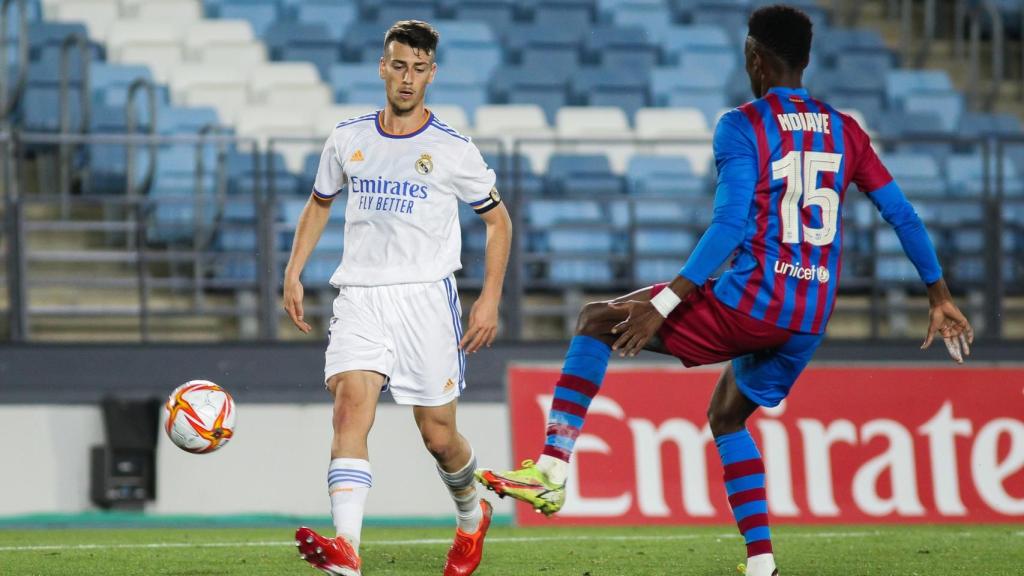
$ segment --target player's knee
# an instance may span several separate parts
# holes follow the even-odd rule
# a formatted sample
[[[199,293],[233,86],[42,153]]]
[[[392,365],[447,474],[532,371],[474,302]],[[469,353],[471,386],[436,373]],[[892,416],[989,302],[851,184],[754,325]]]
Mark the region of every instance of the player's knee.
[[[601,336],[605,332],[601,319],[607,308],[607,304],[602,302],[592,302],[583,306],[579,315],[575,334],[596,337]]]
[[[444,462],[449,460],[452,454],[458,448],[457,436],[453,430],[446,426],[436,425],[421,427],[421,434],[424,445],[430,454],[438,461]]]
[[[745,418],[739,417],[722,410],[712,407],[707,410],[708,423],[712,433],[715,437],[740,431],[745,427]]]

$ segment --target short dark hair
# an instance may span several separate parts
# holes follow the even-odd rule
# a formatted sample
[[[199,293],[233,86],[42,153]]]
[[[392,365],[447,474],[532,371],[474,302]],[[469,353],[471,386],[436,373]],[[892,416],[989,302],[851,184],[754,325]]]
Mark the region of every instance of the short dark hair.
[[[748,22],[748,35],[764,48],[773,53],[792,69],[801,70],[807,66],[809,62],[812,37],[812,22],[804,12],[794,7],[776,4],[757,9],[751,15]]]
[[[384,53],[393,40],[415,49],[425,50],[430,55],[435,54],[440,36],[437,30],[432,27],[429,23],[417,20],[402,20],[397,22],[387,31],[384,42]]]

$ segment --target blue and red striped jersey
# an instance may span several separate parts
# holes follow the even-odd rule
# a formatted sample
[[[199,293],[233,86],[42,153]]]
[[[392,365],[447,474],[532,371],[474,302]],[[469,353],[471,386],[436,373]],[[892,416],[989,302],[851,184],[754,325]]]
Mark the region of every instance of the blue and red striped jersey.
[[[766,96],[726,113],[716,130],[714,147],[721,180],[729,163],[745,166],[756,183],[747,203],[748,215],[732,267],[716,282],[715,293],[722,302],[746,314],[796,332],[823,333],[833,309],[841,270],[842,230],[842,208],[845,191],[851,182],[868,194],[887,186],[893,179],[871,147],[869,138],[853,118],[810,96],[805,89],[772,88]]]

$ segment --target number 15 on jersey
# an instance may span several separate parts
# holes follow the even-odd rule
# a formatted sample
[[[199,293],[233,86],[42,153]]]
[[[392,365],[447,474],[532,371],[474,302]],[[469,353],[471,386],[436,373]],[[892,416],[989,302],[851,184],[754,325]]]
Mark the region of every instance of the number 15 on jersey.
[[[802,229],[804,241],[815,246],[824,246],[833,243],[837,231],[840,199],[836,191],[830,188],[816,186],[820,172],[838,173],[842,160],[842,155],[837,153],[810,151],[791,151],[782,158],[772,163],[773,180],[786,179],[786,187],[781,206],[781,215],[782,242],[792,244],[799,243]],[[801,199],[804,206],[816,206],[820,208],[822,227],[814,228],[803,223],[801,216],[802,212]]]

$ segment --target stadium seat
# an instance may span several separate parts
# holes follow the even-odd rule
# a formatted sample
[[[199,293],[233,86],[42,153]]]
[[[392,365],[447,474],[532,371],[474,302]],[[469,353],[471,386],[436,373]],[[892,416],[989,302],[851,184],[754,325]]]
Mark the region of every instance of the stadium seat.
[[[551,140],[555,133],[548,123],[543,110],[538,106],[530,104],[522,105],[488,105],[479,107],[476,111],[474,125],[476,134],[482,138],[501,139],[508,150],[512,148],[514,139],[522,138],[540,140]],[[542,172],[546,170],[548,160],[553,150],[553,145],[541,142],[525,142],[520,144],[519,151],[527,159],[533,168]]]
[[[264,40],[269,50],[271,59],[281,61],[306,61],[314,64],[322,78],[328,78],[328,69],[340,59],[340,47],[336,38],[332,36],[327,26],[321,23],[278,22],[273,24],[264,35]]]
[[[120,16],[119,0],[62,0],[61,2],[48,5],[48,18],[60,22],[70,22],[81,23],[88,31],[88,37],[95,39],[106,39],[109,28]]]
[[[613,173],[620,174],[624,172],[628,161],[635,151],[635,147],[632,142],[633,136],[625,111],[621,108],[609,106],[589,106],[585,107],[563,107],[556,114],[556,132],[561,142],[560,150],[572,150],[578,153],[596,153],[609,160]],[[599,139],[599,142],[587,142]]]
[[[728,74],[736,64],[736,47],[724,29],[718,26],[702,26],[690,25],[673,27],[662,44],[662,49],[665,53],[669,63],[680,64],[688,54],[698,59],[710,68],[715,69],[724,75]],[[703,59],[706,57],[711,58],[715,63]]]
[[[418,20],[432,22],[437,19],[437,11],[433,3],[413,0],[390,0],[385,3],[381,3],[377,9],[375,21],[387,28],[399,20]]]
[[[956,197],[974,197],[981,196],[985,191],[985,179],[983,158],[981,154],[955,155],[946,158],[946,172],[950,195]],[[1018,196],[1024,194],[1024,184],[1018,174],[1016,166],[1009,157],[1004,157],[1002,165],[1003,175],[1003,194],[1007,196]],[[993,158],[990,167],[990,174],[992,186],[988,193],[993,195],[997,192],[995,188],[997,163]]]
[[[460,0],[456,2],[455,15],[458,20],[468,22],[473,21],[487,23],[496,33],[500,34],[502,30],[507,30],[515,19],[515,7],[516,3],[512,0]]]
[[[306,109],[315,109],[325,107],[331,104],[333,100],[329,89],[321,80],[315,67],[307,62],[269,63],[263,66],[250,69],[248,75],[249,99],[251,103],[270,105],[290,106]]]
[[[555,194],[589,196],[614,195],[622,192],[622,181],[612,171],[606,156],[599,154],[576,155],[570,154],[555,154],[550,159],[547,172],[549,189]]]
[[[279,6],[276,0],[221,0],[218,17],[229,19],[241,19],[249,21],[256,35],[262,36],[279,17]]]
[[[561,258],[550,261],[547,280],[556,285],[575,285],[598,286],[610,284],[614,278],[614,273],[610,264],[605,261],[590,259]]]
[[[696,243],[696,235],[684,230],[665,228],[646,228],[634,231],[633,239],[635,252],[640,256],[655,255],[674,255],[678,257],[676,273],[683,262],[685,257],[692,249]]]
[[[941,92],[936,91],[923,93],[912,93],[906,96],[903,101],[903,108],[910,113],[929,112],[934,113],[939,120],[942,131],[950,133],[954,132],[958,126],[964,109],[963,95],[955,91]]]
[[[427,99],[428,105],[438,104],[459,106],[465,110],[467,114],[472,114],[476,108],[487,103],[487,95],[485,90],[473,84],[435,82],[427,92]]]
[[[121,19],[128,19],[140,22],[158,22],[170,28],[182,29],[202,19],[203,15],[199,0],[120,0],[121,9],[120,14]]]
[[[686,197],[707,197],[707,191],[702,180],[694,172],[688,159],[683,156],[667,156],[635,155],[630,160],[626,172],[627,192],[637,195],[656,195]]]
[[[594,29],[592,34],[585,39],[585,49],[591,60],[599,62],[602,67],[606,69],[646,71],[651,69],[657,65],[659,58],[659,51],[657,45],[650,42],[645,36],[644,30],[637,26],[606,25]]]
[[[627,2],[617,3],[610,8],[611,20],[618,26],[638,27],[643,31],[643,35],[647,41],[656,44],[662,44],[667,41],[672,32],[672,26],[673,18],[667,3],[659,0],[631,0]]]
[[[907,196],[937,197],[945,195],[946,187],[941,175],[938,164],[933,157],[921,154],[898,153],[885,155],[881,158],[884,164]]]
[[[322,147],[322,141],[317,142],[311,129],[311,110],[285,105],[263,105],[244,108],[237,112],[237,131],[239,136],[255,138],[265,147],[271,138],[308,138],[309,142],[299,143],[287,143],[279,142],[274,145],[274,149],[284,157],[286,169],[296,172],[302,167],[305,155]]]
[[[386,25],[380,23],[355,20],[342,36],[342,50],[347,60],[354,62],[377,63],[382,53],[384,37],[390,24]]]
[[[661,140],[653,144],[641,146],[641,150],[665,154],[680,155],[688,159],[695,175],[703,182],[709,172],[713,156],[711,141],[712,135],[708,128],[707,120],[701,111],[693,108],[646,108],[638,111],[636,117],[636,134],[638,138],[648,140]]]
[[[470,131],[471,127],[468,121],[470,111],[461,106],[455,105],[436,104],[429,107],[431,111],[437,119],[458,132],[463,133]]]
[[[139,64],[148,66],[156,80],[164,84],[170,76],[172,70],[180,64],[184,58],[179,29],[169,27],[157,22],[139,22],[128,20],[119,20],[111,26],[107,37],[108,59],[113,62],[129,64]]]
[[[366,102],[383,104],[384,98],[383,80],[380,78],[379,65],[374,63],[364,64],[338,64],[331,67],[328,74],[335,99],[339,102],[360,103]]]
[[[346,104],[344,105],[336,105],[321,109],[313,119],[312,132],[316,137],[325,139],[339,123],[376,111],[377,107],[369,104]],[[317,161],[320,154],[316,154]]]
[[[58,56],[60,47],[66,38],[74,34],[78,34],[89,39],[88,31],[83,24],[76,22],[29,22],[28,27],[29,54],[30,61],[35,62],[41,59],[45,51],[53,51],[52,62],[56,65],[59,61]],[[98,60],[102,58],[104,51],[100,45],[91,40],[90,45],[94,48],[93,59]]]
[[[886,90],[890,103],[896,105],[911,94],[925,92],[949,92],[955,90],[946,71],[936,70],[908,70],[900,69],[889,71],[886,76]]]
[[[266,47],[255,39],[251,25],[247,20],[212,20],[210,21],[201,21],[189,27],[185,35],[185,50],[189,60],[210,65],[230,65],[242,69],[263,64],[267,60]]]
[[[534,10],[534,21],[555,23],[570,30],[579,31],[585,31],[590,28],[595,19],[593,0],[547,0],[542,2],[538,2]]]
[[[175,101],[192,106],[210,106],[215,107],[222,118],[233,119],[236,112],[249,104],[249,92],[245,71],[239,67],[207,64],[188,64],[175,68],[170,78],[170,85]]]
[[[359,8],[357,3],[353,1],[326,0],[308,1],[297,3],[296,10],[296,21],[306,23],[320,23],[326,26],[331,38],[338,40],[342,38],[346,30],[359,16]]]

